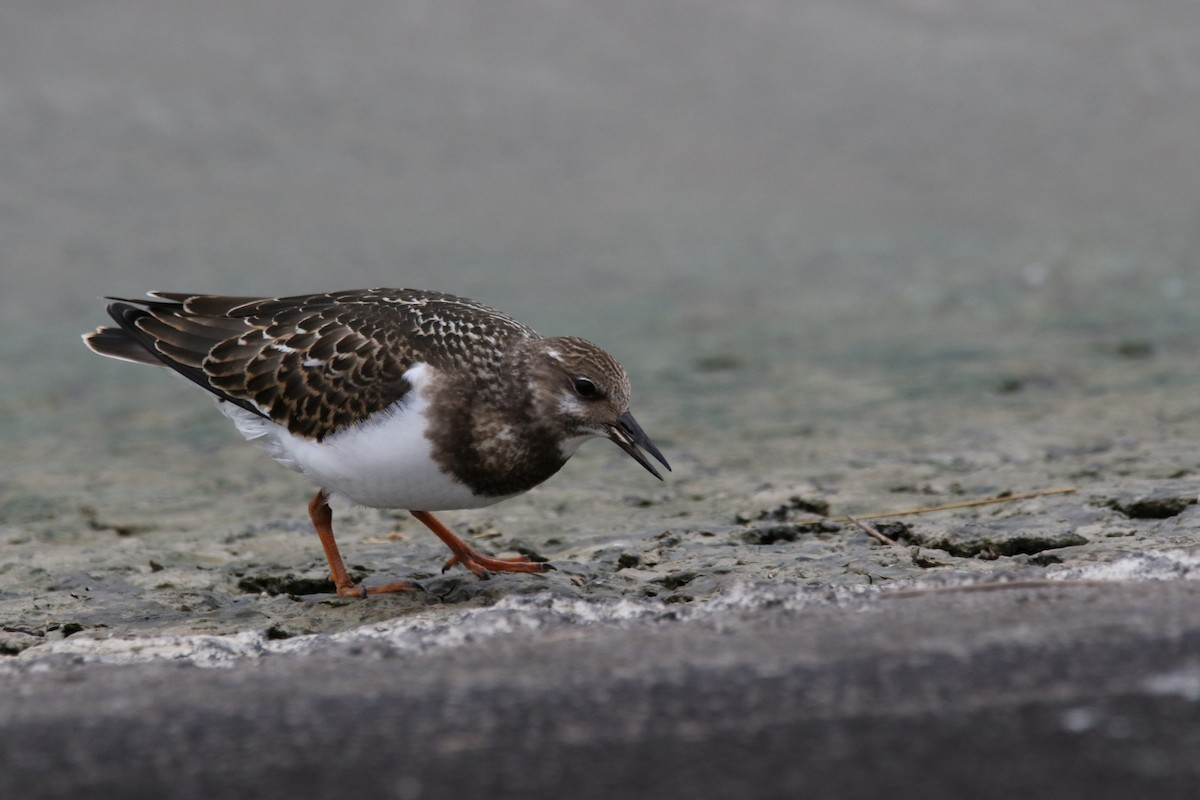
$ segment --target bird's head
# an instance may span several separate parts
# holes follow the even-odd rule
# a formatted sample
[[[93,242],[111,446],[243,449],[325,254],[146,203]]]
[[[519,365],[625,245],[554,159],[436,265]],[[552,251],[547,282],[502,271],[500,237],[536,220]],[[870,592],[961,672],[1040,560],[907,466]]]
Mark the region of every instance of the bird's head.
[[[661,475],[646,455],[650,455],[669,471],[670,465],[630,413],[630,383],[626,372],[614,358],[593,343],[578,337],[554,337],[539,340],[532,356],[531,377],[535,405],[543,419],[551,419],[560,431],[564,458],[571,456],[583,441],[597,436],[610,439],[652,474],[662,480]]]

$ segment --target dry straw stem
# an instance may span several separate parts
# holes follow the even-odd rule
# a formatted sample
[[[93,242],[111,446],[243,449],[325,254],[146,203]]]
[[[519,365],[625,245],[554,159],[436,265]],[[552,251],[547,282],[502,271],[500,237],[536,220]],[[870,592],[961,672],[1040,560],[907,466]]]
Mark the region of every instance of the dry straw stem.
[[[1059,487],[1050,489],[1021,493],[1005,493],[997,496],[917,508],[859,515],[852,517],[847,516],[831,518],[833,522],[847,522],[922,514],[946,510],[951,510],[1010,502],[1036,498],[1046,496],[1073,493],[1077,491],[1077,487]]]
[[[902,546],[863,521],[868,520],[923,514],[940,511],[961,509],[1016,501],[1048,496],[1073,493],[1077,491],[1076,487],[1058,487],[1049,489],[1020,493],[1007,492],[997,496],[917,508],[850,516],[824,517],[833,522],[850,523],[857,526],[877,541],[897,547]]]

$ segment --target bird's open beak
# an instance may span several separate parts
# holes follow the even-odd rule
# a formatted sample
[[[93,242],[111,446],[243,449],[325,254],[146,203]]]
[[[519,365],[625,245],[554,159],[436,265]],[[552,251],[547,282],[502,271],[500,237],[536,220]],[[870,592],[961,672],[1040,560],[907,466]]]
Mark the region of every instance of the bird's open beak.
[[[652,456],[670,472],[670,465],[630,413],[626,412],[619,417],[617,423],[609,427],[609,438],[653,475],[661,480],[662,476],[646,457],[644,450]]]

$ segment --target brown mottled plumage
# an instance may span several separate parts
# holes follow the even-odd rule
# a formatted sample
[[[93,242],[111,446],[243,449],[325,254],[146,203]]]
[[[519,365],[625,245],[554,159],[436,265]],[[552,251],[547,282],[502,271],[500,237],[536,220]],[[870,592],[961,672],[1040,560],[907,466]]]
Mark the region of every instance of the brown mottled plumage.
[[[326,489],[367,505],[408,508],[451,547],[453,559],[485,577],[488,570],[541,571],[545,565],[482,556],[445,529],[428,511],[481,506],[524,492],[556,473],[585,438],[607,436],[658,478],[645,452],[670,468],[629,412],[629,380],[621,366],[598,346],[577,337],[542,337],[523,323],[475,301],[446,294],[405,289],[372,289],[280,298],[260,298],[151,293],[152,301],[116,300],[107,309],[119,327],[103,327],[83,338],[92,350],[108,357],[169,367],[215,395],[246,438],[256,440],[279,462],[307,475],[321,486],[309,509],[325,549],[340,594],[366,592],[349,581],[334,543]],[[393,591],[409,587],[397,582],[370,591]]]
[[[285,425],[292,434],[319,439],[400,401],[411,388],[402,375],[417,360],[444,370],[494,370],[500,349],[515,339],[537,337],[532,328],[474,301],[440,293],[409,290],[372,289],[280,298],[229,297],[158,292],[150,294],[159,301],[118,300],[108,308],[121,329],[102,328],[91,338],[130,335],[145,349],[138,360],[153,364],[159,360],[219,396]]]

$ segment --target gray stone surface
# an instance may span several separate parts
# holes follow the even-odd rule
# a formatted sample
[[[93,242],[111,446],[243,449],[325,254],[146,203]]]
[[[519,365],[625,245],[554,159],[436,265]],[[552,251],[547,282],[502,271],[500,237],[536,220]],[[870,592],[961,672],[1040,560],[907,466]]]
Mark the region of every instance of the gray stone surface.
[[[849,797],[1008,798],[1025,794],[1066,798],[1189,797],[1200,779],[1193,755],[1200,739],[1200,586],[1193,582],[1107,582],[1022,588],[884,593],[834,600],[777,593],[772,603],[729,603],[722,613],[681,619],[587,622],[577,618],[483,634],[476,623],[465,640],[431,639],[415,650],[398,640],[326,647],[305,657],[273,656],[223,670],[160,660],[137,667],[52,663],[25,673],[7,689],[0,760],[6,791],[24,797],[117,796],[202,798],[215,796],[560,797]]]

